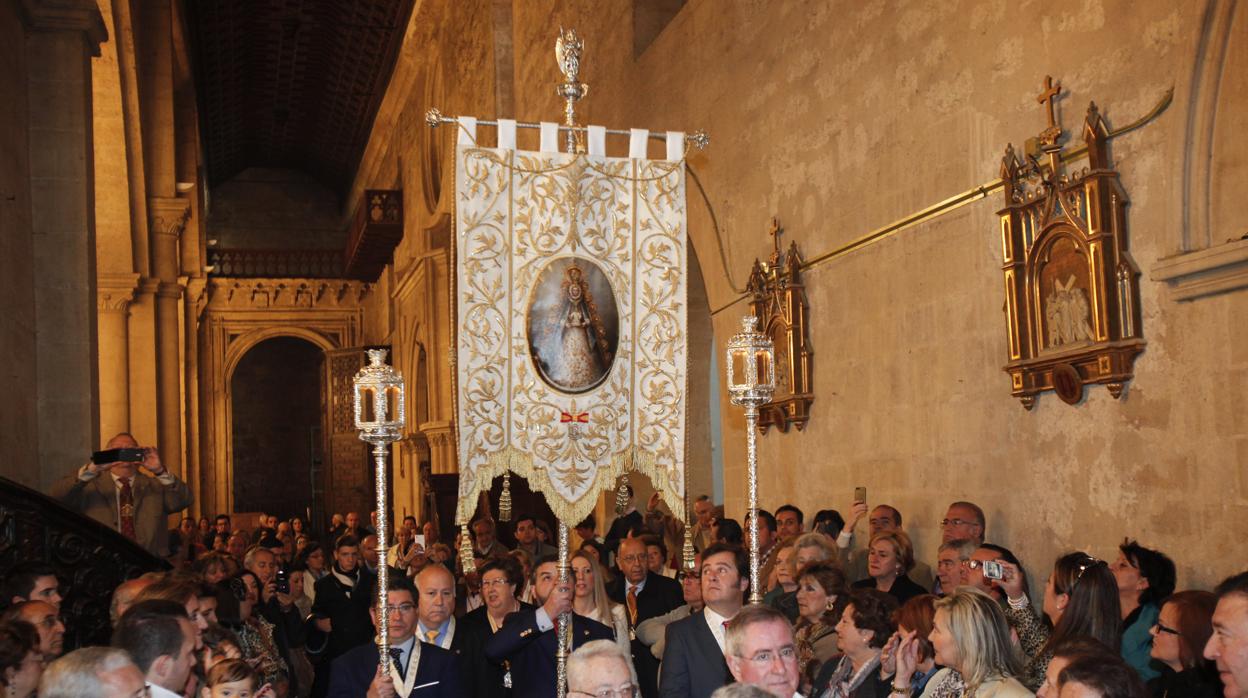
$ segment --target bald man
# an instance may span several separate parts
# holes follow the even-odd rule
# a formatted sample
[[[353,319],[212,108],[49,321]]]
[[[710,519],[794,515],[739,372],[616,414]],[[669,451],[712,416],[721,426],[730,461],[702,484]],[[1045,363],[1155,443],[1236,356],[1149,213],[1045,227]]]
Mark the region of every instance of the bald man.
[[[157,576],[148,574],[123,582],[115,589],[110,606],[110,621],[115,628],[119,619],[134,602],[135,598],[147,587],[156,581]]]
[[[40,642],[38,649],[45,662],[50,662],[62,654],[65,627],[59,617],[59,609],[46,601],[26,601],[14,605],[6,611],[0,621],[22,620],[35,627],[38,633]]]
[[[443,565],[428,565],[417,574],[414,580],[418,595],[418,618],[417,635],[420,641],[438,646],[459,655],[462,651],[463,639],[456,634],[456,622],[453,614],[455,606],[455,581],[453,575]]]
[[[100,464],[89,462],[53,486],[52,495],[68,507],[118,531],[155,555],[165,557],[169,555],[167,517],[187,508],[192,501],[188,486],[165,468],[155,447],[141,448],[132,435],[121,432],[108,441],[104,449],[142,449],[142,461],[122,461]]]

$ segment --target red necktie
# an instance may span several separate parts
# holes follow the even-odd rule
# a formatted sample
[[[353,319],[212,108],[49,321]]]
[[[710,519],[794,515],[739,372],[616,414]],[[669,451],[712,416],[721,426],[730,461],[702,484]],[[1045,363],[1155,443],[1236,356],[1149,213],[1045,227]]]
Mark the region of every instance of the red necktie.
[[[120,509],[119,514],[120,532],[131,540],[137,540],[134,522],[134,498],[130,478],[122,476],[119,480],[121,487],[119,497]]]

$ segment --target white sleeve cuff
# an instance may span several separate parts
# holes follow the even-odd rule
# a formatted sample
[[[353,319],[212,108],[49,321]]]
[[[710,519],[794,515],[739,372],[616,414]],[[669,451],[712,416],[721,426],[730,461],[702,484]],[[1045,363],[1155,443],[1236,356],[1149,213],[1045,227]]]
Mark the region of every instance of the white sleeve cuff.
[[[175,484],[177,481],[176,477],[174,476],[166,469],[162,474],[155,478],[163,485],[167,486]]]
[[[853,535],[842,530],[838,535],[836,541],[838,548],[846,549],[850,547],[852,543]]]
[[[535,614],[538,627],[541,632],[545,632],[554,628],[554,623],[547,612],[544,607],[539,607]]]
[[[99,473],[90,471],[89,464],[81,466],[78,472],[78,479],[85,482],[90,481],[98,477]]]

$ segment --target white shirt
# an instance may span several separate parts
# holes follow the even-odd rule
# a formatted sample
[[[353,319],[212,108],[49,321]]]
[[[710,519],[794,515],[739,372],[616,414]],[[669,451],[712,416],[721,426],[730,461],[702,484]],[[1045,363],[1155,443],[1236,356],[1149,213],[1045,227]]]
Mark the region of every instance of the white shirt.
[[[151,698],[183,698],[180,694],[172,692],[154,683],[148,683],[149,694]]]
[[[723,624],[731,619],[716,613],[711,607],[707,606],[703,609],[704,618],[708,626],[716,640],[722,653],[725,652],[726,640],[726,629]]]

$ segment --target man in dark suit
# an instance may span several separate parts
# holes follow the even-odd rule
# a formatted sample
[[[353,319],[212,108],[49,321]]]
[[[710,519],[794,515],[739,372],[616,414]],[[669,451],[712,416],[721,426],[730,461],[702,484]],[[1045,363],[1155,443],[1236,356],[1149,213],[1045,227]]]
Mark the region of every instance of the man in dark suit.
[[[539,561],[534,572],[534,597],[543,605],[533,610],[523,610],[507,615],[502,627],[490,637],[485,646],[485,655],[489,661],[500,663],[508,661],[512,676],[513,698],[548,698],[556,694],[556,652],[558,643],[555,631],[555,621],[562,612],[571,613],[573,593],[570,582],[562,585],[557,584],[557,562],[552,555]],[[613,632],[605,625],[572,613],[572,650],[594,640],[614,638]]]
[[[636,638],[635,627],[648,619],[667,614],[684,603],[683,592],[680,584],[673,579],[648,571],[646,542],[642,538],[630,537],[620,541],[617,557],[617,565],[621,574],[608,589],[608,595],[615,602],[624,605],[629,624],[632,654],[641,693],[644,698],[655,698],[658,694],[657,678],[658,662],[645,644]]]
[[[141,462],[125,461],[101,464],[88,463],[53,486],[52,494],[69,508],[86,515],[118,531],[158,557],[169,556],[169,534],[167,520],[169,515],[186,509],[192,503],[188,486],[165,468],[155,447],[146,447]],[[105,449],[141,449],[134,437],[127,433],[119,433],[106,444]]]
[[[373,640],[375,631],[369,614],[371,589],[375,588],[375,578],[359,565],[359,540],[345,534],[335,542],[332,572],[315,583],[315,598],[308,621],[309,629],[307,644],[308,652],[317,656],[317,669],[313,692],[313,696],[323,696],[329,684],[330,662],[353,648]]]
[[[717,542],[704,550],[701,571],[701,580],[704,608],[685,619],[671,623],[667,628],[659,694],[664,698],[708,698],[718,688],[732,682],[725,656],[726,624],[741,610],[749,581],[749,565],[747,556],[741,547]]]
[[[387,595],[391,667],[389,675],[382,673],[378,664],[378,647],[371,641],[354,648],[333,661],[329,694],[330,698],[357,698],[366,695],[370,698],[433,698],[437,697],[456,698],[461,696],[457,663],[453,654],[434,645],[420,642],[415,636],[417,623],[416,596],[410,582],[403,575],[389,579]],[[370,615],[374,626],[379,625],[375,595],[369,594],[375,600],[370,606]]]

